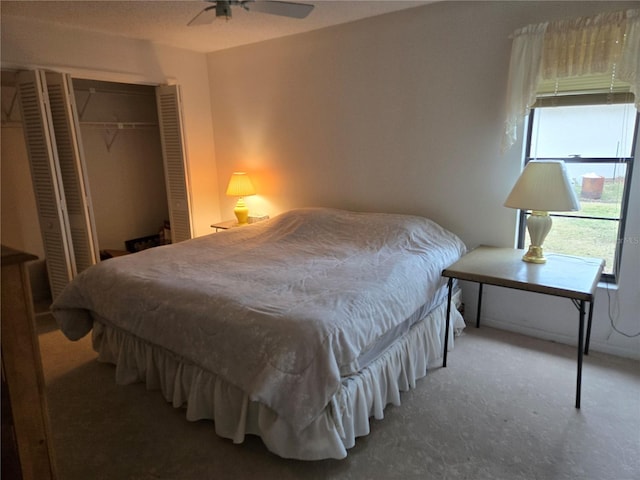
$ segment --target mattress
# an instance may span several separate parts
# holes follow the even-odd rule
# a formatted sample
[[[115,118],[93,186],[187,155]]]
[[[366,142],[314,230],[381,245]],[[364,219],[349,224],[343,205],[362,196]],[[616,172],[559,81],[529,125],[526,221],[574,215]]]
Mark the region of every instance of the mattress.
[[[443,285],[436,293],[435,295],[403,321],[379,336],[374,342],[361,352],[356,360],[349,364],[341,366],[340,371],[342,377],[352,375],[360,371],[378,357],[395,341],[404,335],[418,322],[424,320],[429,313],[438,305],[444,301],[448,293],[448,287]]]

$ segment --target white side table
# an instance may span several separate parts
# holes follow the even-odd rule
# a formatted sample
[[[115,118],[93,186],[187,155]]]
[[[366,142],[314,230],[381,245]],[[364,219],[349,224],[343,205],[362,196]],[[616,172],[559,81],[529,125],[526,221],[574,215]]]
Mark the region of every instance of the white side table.
[[[549,253],[545,264],[535,264],[521,261],[525,250],[484,246],[479,246],[442,272],[442,276],[448,277],[449,297],[450,301],[453,278],[479,283],[479,291],[476,327],[480,325],[482,290],[484,284],[499,286],[567,298],[571,299],[579,311],[578,356],[577,354],[576,408],[580,408],[583,353],[588,354],[596,286],[604,269],[604,260],[600,259]],[[590,303],[586,339],[586,343],[584,338],[585,310],[585,301]],[[448,343],[450,306],[448,306],[444,346]],[[443,357],[443,366],[446,367],[447,351],[445,347]]]

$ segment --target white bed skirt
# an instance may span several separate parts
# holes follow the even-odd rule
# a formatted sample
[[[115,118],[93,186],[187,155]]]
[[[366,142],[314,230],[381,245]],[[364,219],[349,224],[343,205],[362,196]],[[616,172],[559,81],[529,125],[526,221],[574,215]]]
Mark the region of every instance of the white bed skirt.
[[[347,457],[347,449],[354,446],[356,437],[367,435],[369,431],[369,418],[382,419],[386,404],[400,405],[400,393],[415,387],[416,380],[426,375],[428,368],[439,366],[442,358],[446,307],[446,299],[358,374],[343,379],[341,386],[321,414],[310,425],[297,432],[267,406],[251,400],[247,394],[230,383],[170,352],[141,340],[98,320],[93,323],[93,347],[98,353],[98,361],[116,364],[116,383],[121,384],[144,382],[149,390],[159,389],[167,401],[177,408],[186,406],[186,417],[190,422],[208,418],[214,421],[216,434],[242,444],[246,434],[258,434],[270,451],[282,457],[302,460],[339,459]],[[452,301],[451,318],[451,332],[458,333],[465,327],[464,321],[455,307],[459,302],[459,290]],[[454,335],[450,335],[448,348],[452,350]]]

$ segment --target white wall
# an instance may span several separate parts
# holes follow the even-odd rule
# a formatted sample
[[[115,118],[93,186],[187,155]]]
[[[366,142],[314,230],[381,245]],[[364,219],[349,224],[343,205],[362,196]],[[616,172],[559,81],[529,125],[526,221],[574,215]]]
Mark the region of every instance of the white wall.
[[[40,67],[68,73],[78,77],[129,83],[154,84],[177,83],[181,85],[190,183],[191,189],[194,234],[198,236],[211,233],[210,222],[220,219],[217,190],[217,175],[209,98],[209,82],[205,54],[152,44],[143,41],[66,28],[22,18],[2,16],[1,57],[3,68],[27,68]]]
[[[511,43],[508,37],[516,29],[527,24],[632,7],[633,3],[589,2],[446,2],[420,7],[318,31],[209,54],[208,59],[222,217],[231,218],[234,200],[224,197],[224,188],[232,170],[249,171],[260,195],[246,199],[250,209],[274,215],[292,207],[319,205],[361,210],[394,211],[427,215],[461,236],[470,249],[480,244],[514,246],[517,213],[502,206],[521,169],[521,142],[505,154],[500,153],[506,80]],[[576,343],[578,315],[571,301],[487,287],[484,305],[485,323],[570,343]],[[636,168],[620,288],[610,296],[619,307],[618,326],[628,332],[640,330],[638,276],[640,262],[638,176]],[[610,333],[607,292],[598,290],[591,348],[640,358],[640,340]],[[477,289],[467,285],[465,299],[472,320]]]

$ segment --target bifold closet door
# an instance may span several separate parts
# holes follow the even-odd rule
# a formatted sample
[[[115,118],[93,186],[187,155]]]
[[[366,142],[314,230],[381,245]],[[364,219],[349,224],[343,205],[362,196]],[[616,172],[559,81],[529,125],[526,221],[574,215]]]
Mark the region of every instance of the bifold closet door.
[[[69,75],[50,72],[46,72],[46,79],[61,175],[63,185],[69,223],[70,234],[73,242],[73,253],[78,273],[99,261],[99,251],[86,167],[74,94],[72,80]]]
[[[52,296],[55,299],[76,273],[75,259],[72,253],[72,245],[63,187],[57,153],[56,142],[49,104],[45,73],[40,71],[23,71],[16,74],[16,87],[18,91],[27,151],[31,168],[31,176],[35,194],[40,226]]]
[[[165,176],[168,200],[172,242],[175,243],[192,238],[192,227],[187,168],[182,125],[182,111],[179,87],[176,85],[156,86],[157,105],[164,162]]]
[[[71,77],[63,74],[38,71],[18,72],[16,79],[23,119],[26,144],[31,167],[31,174],[34,187],[47,268],[52,296],[56,298],[69,281],[79,272],[98,262],[98,248],[86,170]]]

